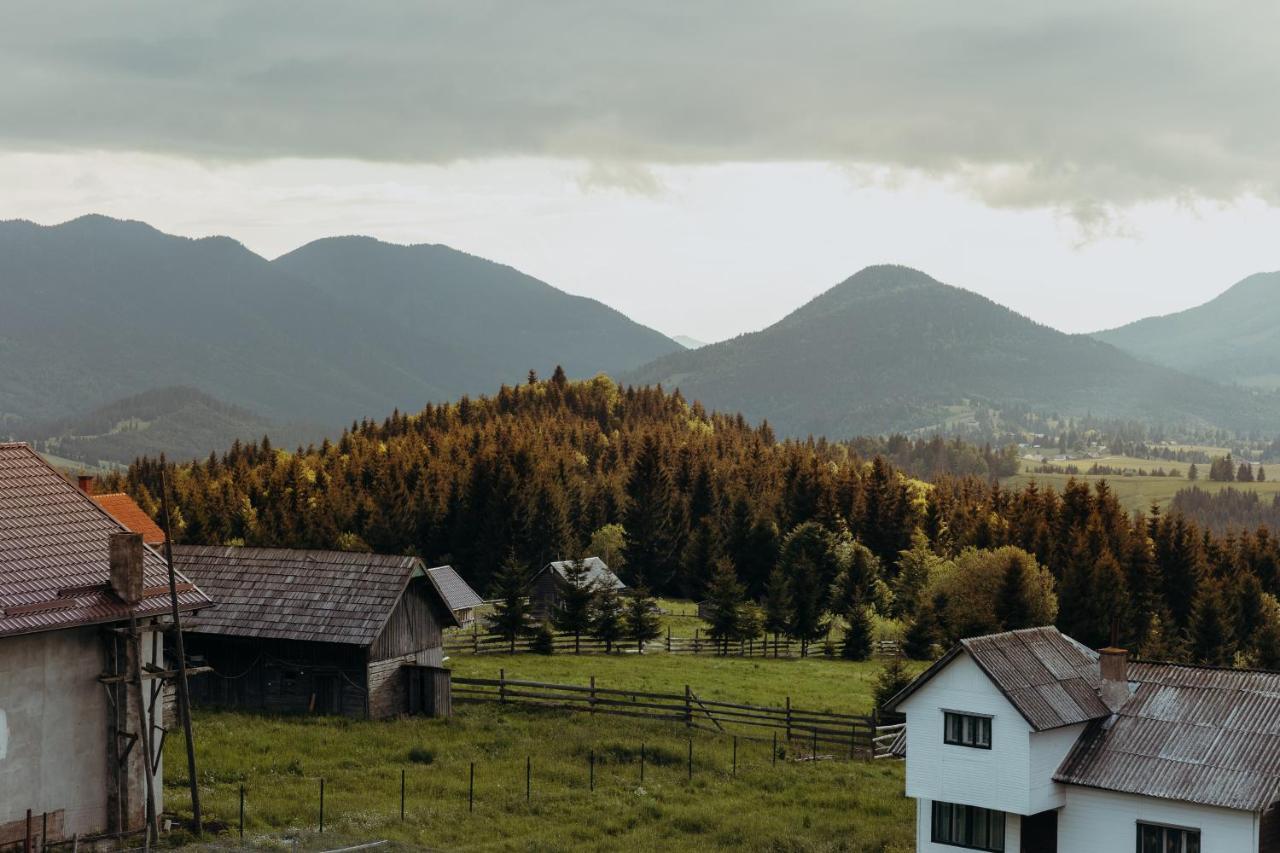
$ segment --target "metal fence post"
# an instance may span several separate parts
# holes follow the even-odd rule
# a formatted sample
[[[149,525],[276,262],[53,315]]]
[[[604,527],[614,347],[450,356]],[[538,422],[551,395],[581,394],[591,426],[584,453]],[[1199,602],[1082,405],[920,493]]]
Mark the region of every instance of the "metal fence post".
[[[245,797],[244,784],[239,785],[239,838],[243,844],[244,835]]]
[[[733,738],[733,752],[732,775],[736,777],[738,746],[738,737],[736,734]]]
[[[321,777],[319,790],[320,794],[319,805],[319,833],[323,834],[324,828],[324,801],[325,781],[323,777]]]
[[[404,822],[405,816],[406,770],[402,768],[401,774],[400,799],[400,820]]]
[[[527,756],[526,763],[526,800],[527,802],[531,801],[531,756]]]
[[[471,761],[470,767],[468,802],[469,813],[474,811],[474,791],[475,769],[475,763]]]

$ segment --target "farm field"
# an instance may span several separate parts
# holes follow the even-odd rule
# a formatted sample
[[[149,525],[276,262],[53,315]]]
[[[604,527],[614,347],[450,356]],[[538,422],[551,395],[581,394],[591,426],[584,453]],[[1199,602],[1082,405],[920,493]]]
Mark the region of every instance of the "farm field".
[[[1060,491],[1071,478],[1090,483],[1105,479],[1124,507],[1130,511],[1147,510],[1153,503],[1166,508],[1178,491],[1194,485],[1207,492],[1216,492],[1229,487],[1242,491],[1253,491],[1263,495],[1280,495],[1280,481],[1270,480],[1260,483],[1213,482],[1206,478],[1208,465],[1199,465],[1201,477],[1193,483],[1187,476],[1188,464],[1169,461],[1114,456],[1049,463],[1058,466],[1076,465],[1083,472],[1093,465],[1132,468],[1143,468],[1149,471],[1162,467],[1166,470],[1177,469],[1181,477],[1162,477],[1127,475],[1076,475],[1033,473],[1032,469],[1039,463],[1024,460],[1023,470],[1018,474],[1002,479],[1002,485],[1021,487],[1033,481],[1042,486],[1048,486]]]
[[[309,717],[270,717],[200,710],[194,722],[205,813],[235,841],[240,785],[246,792],[246,843],[268,847],[294,835],[305,850],[386,838],[406,849],[498,851],[672,850],[833,851],[903,853],[913,848],[913,805],[902,796],[903,765],[892,761],[806,760],[810,749],[798,742],[773,764],[771,734],[740,738],[735,775],[732,736],[667,722],[459,702],[450,721],[407,718],[385,722]],[[449,662],[459,676],[488,677],[505,668],[508,677],[584,683],[593,672],[602,686],[682,690],[685,682],[708,698],[772,704],[790,695],[795,706],[866,714],[879,664],[815,659],[767,661],[676,656],[458,656]],[[165,782],[170,805],[186,804],[181,742],[170,744]],[[325,836],[318,836],[320,778],[325,779]],[[467,809],[470,763],[475,762],[475,807]],[[406,782],[405,821],[400,820],[400,771]],[[532,760],[532,793],[526,801],[526,760]],[[646,756],[644,783],[639,781],[641,744]],[[693,743],[693,779],[688,779],[689,740]],[[590,755],[595,752],[595,791],[591,790]]]

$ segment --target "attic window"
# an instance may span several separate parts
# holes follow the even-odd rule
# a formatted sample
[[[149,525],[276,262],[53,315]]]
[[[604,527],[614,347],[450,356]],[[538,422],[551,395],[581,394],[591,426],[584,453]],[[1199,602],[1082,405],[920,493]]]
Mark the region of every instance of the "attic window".
[[[944,743],[984,749],[991,749],[991,717],[953,712],[944,712]]]

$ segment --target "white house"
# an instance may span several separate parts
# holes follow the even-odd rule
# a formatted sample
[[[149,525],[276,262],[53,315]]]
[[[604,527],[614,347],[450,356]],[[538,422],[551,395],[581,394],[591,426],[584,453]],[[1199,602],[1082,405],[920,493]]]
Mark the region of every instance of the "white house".
[[[1092,650],[1048,626],[964,640],[886,704],[906,716],[906,794],[917,801],[917,851],[940,853],[958,848],[1029,853],[1275,853],[1280,842],[1280,673],[1129,661],[1123,649]]]

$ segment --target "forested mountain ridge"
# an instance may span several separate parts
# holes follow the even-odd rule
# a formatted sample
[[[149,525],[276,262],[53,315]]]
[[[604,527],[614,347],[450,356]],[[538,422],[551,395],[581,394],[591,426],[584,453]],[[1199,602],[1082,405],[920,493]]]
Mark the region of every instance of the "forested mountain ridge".
[[[1169,315],[1148,318],[1117,328],[1095,333],[1095,337],[1150,361],[1213,379],[1280,390],[1280,271],[1249,276],[1205,304]]]
[[[325,424],[331,430],[367,412],[406,408],[486,390],[563,362],[573,376],[632,367],[680,346],[593,300],[572,296],[512,269],[439,246],[395,246],[360,237],[317,241],[271,263],[226,237],[191,239],[165,234],[145,224],[88,215],[54,227],[17,220],[0,224],[0,435],[158,388],[186,385],[279,422]]]
[[[841,437],[944,426],[960,410],[973,406],[1135,420],[1168,425],[1213,425],[1238,430],[1275,430],[1280,420],[1280,398],[1221,386],[1142,361],[1087,336],[1068,335],[1036,323],[977,294],[940,283],[917,271],[897,265],[866,268],[766,329],[693,351],[677,352],[623,375],[624,381],[680,388],[689,398],[769,422],[783,434]]]
[[[753,427],[741,416],[712,413],[658,388],[620,388],[606,378],[570,383],[559,371],[551,380],[504,388],[493,398],[471,399],[357,424],[336,440],[292,454],[258,443],[240,444],[201,463],[168,467],[180,539],[191,542],[340,548],[416,554],[431,562],[451,562],[481,591],[513,569],[528,574],[551,558],[601,553],[630,583],[688,596],[719,595],[735,580],[778,629],[810,642],[823,635],[830,612],[857,622],[870,610],[908,623],[908,648],[923,649],[964,636],[1052,621],[1085,643],[1104,645],[1118,624],[1121,642],[1147,657],[1280,664],[1280,541],[1264,530],[1219,537],[1176,515],[1130,516],[1105,484],[1068,483],[1061,493],[1031,485],[1011,492],[988,477],[956,477],[944,472],[952,464],[1002,466],[1003,454],[962,452],[956,442],[891,440],[882,447],[913,464],[927,464],[940,474],[927,484],[907,477],[881,456],[864,458],[849,445],[821,440],[777,442],[768,426]],[[126,489],[151,512],[156,508],[162,465],[144,459],[103,486]]]

